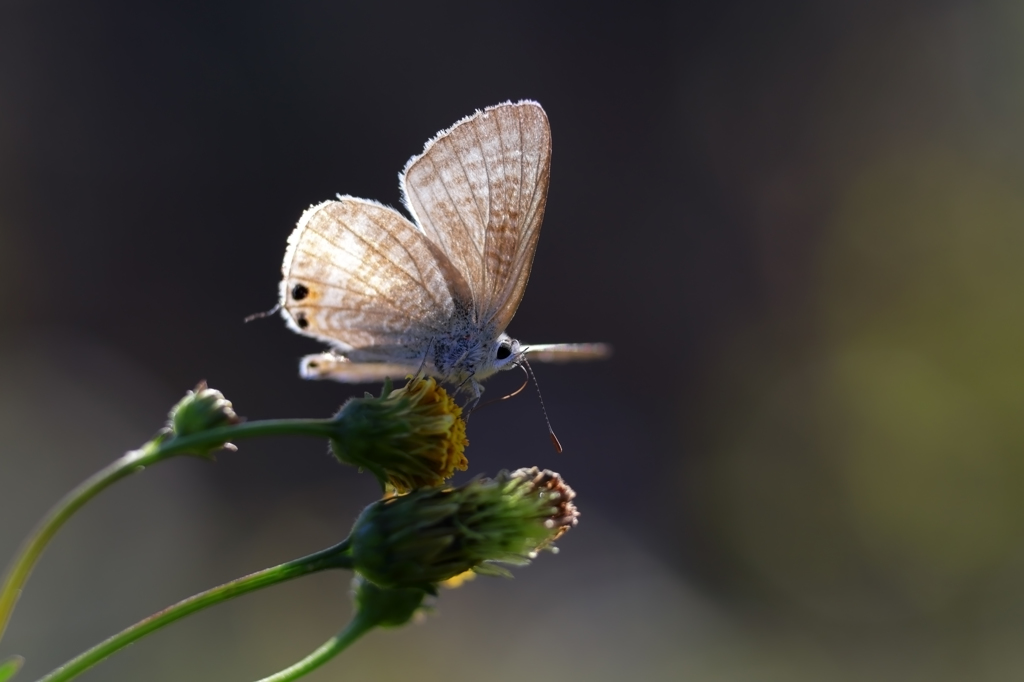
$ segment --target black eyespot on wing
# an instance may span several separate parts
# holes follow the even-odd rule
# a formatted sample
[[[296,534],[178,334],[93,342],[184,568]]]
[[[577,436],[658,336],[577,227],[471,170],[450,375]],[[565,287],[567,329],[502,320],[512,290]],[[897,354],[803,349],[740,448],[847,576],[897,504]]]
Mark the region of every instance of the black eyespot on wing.
[[[302,284],[296,284],[292,289],[291,294],[292,298],[296,301],[300,301],[304,299],[308,296],[309,292],[309,288]]]
[[[298,328],[304,329],[308,327],[309,323],[304,314],[306,313],[300,312],[295,316],[296,324],[300,327]]]
[[[499,360],[503,360],[508,358],[511,354],[511,348],[507,345],[503,344],[498,347],[496,354],[496,358]]]

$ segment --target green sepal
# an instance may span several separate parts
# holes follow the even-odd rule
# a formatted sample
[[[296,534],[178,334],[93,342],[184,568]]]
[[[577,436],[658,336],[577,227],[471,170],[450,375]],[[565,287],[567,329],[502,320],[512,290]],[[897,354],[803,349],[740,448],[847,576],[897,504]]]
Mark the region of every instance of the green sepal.
[[[0,682],[5,682],[13,678],[16,673],[20,670],[24,662],[24,658],[16,655],[11,657],[0,663]]]
[[[509,570],[499,565],[489,562],[485,562],[471,568],[477,574],[512,579],[513,575]]]
[[[423,599],[428,594],[424,588],[383,588],[357,574],[353,581],[353,594],[359,619],[378,627],[398,627],[408,622],[422,606]]]

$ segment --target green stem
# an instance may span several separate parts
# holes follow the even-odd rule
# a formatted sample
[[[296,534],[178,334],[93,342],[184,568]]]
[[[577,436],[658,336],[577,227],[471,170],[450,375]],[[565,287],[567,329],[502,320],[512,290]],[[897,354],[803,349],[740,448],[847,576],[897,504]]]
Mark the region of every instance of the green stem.
[[[161,457],[190,452],[218,446],[226,442],[250,438],[268,436],[293,435],[329,438],[335,433],[339,423],[333,419],[277,419],[248,422],[216,428],[188,436],[176,437],[164,441],[159,445]]]
[[[128,453],[87,479],[69,493],[47,513],[23,544],[7,572],[0,595],[0,637],[2,637],[21,591],[33,568],[46,546],[59,529],[78,509],[104,489],[151,462],[158,447],[152,442],[142,448]]]
[[[322,665],[341,652],[360,637],[375,627],[376,623],[373,619],[365,617],[361,614],[357,614],[350,622],[347,627],[322,645],[306,657],[293,665],[273,675],[263,678],[257,682],[289,682],[303,676]]]
[[[299,435],[329,438],[337,423],[331,419],[293,419],[249,422],[213,429],[189,436],[168,438],[158,437],[137,450],[131,451],[90,477],[70,492],[49,511],[22,545],[6,573],[0,593],[0,640],[2,638],[25,583],[46,546],[65,522],[88,501],[118,480],[177,454],[208,451],[232,440],[274,435]]]
[[[317,553],[248,575],[193,596],[139,622],[83,653],[39,680],[38,682],[64,682],[73,678],[117,651],[158,629],[199,610],[252,591],[323,570],[337,568],[351,568],[351,560],[347,552],[350,542],[346,540],[340,544]]]

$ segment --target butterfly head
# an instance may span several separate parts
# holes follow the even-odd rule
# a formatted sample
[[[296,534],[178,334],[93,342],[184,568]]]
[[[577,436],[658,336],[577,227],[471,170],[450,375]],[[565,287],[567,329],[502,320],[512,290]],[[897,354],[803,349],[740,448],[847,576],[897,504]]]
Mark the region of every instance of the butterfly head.
[[[473,396],[473,404],[478,401],[483,390],[481,382],[499,371],[515,368],[525,359],[525,351],[519,342],[502,332],[489,345],[485,343],[478,346],[475,352],[467,353],[453,367],[456,371],[445,372],[443,368],[439,368],[440,374],[457,383],[461,382]]]
[[[506,333],[501,333],[493,344],[486,362],[491,366],[491,373],[516,367],[520,364],[524,356],[524,352],[519,341],[510,337]]]

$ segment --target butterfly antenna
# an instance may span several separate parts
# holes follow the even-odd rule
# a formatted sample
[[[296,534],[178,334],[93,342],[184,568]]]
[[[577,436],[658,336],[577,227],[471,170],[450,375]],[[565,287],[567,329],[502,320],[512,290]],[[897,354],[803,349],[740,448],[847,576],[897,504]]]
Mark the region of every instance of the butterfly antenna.
[[[544,417],[549,430],[549,435],[555,449],[558,454],[562,453],[563,449],[551,425],[539,386],[532,368],[524,356],[523,361],[523,365],[526,369],[536,388],[538,396]]]
[[[267,311],[252,314],[244,318],[244,322],[247,323],[253,321],[257,319],[261,319],[272,315],[277,313],[281,309],[281,305],[282,304],[278,303],[271,309]]]

